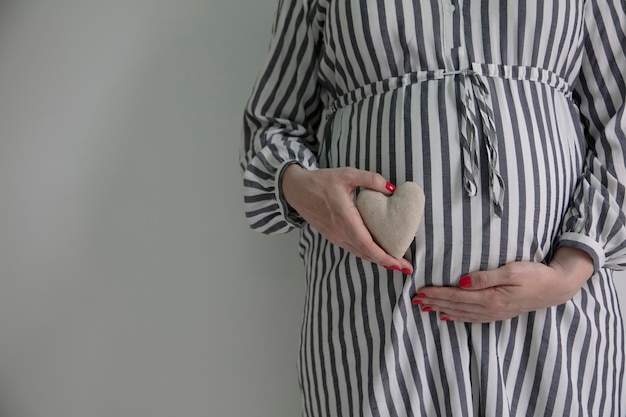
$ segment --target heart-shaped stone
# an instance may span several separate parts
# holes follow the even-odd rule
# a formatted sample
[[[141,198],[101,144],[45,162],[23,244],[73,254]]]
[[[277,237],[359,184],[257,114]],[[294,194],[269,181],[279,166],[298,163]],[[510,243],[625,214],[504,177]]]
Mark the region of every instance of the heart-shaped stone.
[[[416,183],[407,182],[398,186],[393,195],[389,196],[379,192],[368,189],[361,190],[357,198],[356,205],[366,226],[376,242],[388,253],[398,259],[402,258],[413,240],[421,222],[424,210],[425,198],[423,191]]]

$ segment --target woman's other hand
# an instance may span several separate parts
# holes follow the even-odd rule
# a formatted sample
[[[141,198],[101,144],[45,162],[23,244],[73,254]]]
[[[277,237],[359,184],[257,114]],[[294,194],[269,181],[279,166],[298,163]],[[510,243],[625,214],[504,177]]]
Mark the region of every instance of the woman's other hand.
[[[594,268],[592,259],[584,251],[569,247],[561,247],[556,252],[551,262],[547,265],[536,262],[513,262],[494,270],[471,273],[460,279],[458,287],[425,287],[418,290],[412,303],[426,313],[439,312],[442,320],[484,323],[513,318],[521,314],[561,304],[571,299],[593,273]]]
[[[295,209],[308,223],[332,243],[345,249],[358,257],[381,265],[389,269],[399,270],[406,274],[412,273],[412,266],[406,259],[397,259],[388,254],[374,242],[354,203],[354,193],[357,187],[364,187],[390,195],[396,188],[379,174],[347,167],[312,170],[307,170],[296,164],[288,166],[282,176],[281,184],[283,196],[289,205]]]

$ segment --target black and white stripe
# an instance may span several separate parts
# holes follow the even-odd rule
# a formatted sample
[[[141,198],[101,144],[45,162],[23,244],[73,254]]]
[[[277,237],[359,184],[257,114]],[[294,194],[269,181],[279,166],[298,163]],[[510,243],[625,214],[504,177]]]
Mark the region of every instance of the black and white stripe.
[[[626,2],[614,0],[547,2],[484,0],[280,0],[268,57],[246,109],[241,165],[244,176],[246,215],[253,228],[265,233],[282,233],[300,227],[300,252],[306,268],[306,296],[298,365],[305,416],[621,416],[626,414],[623,324],[610,270],[626,268],[626,107]],[[296,162],[308,169],[347,166],[378,172],[396,184],[412,180],[423,186],[427,199],[424,221],[407,255],[416,270],[410,278],[358,259],[327,241],[287,206],[277,185],[285,166]],[[411,296],[423,285],[454,285],[465,272],[495,268],[513,260],[545,261],[559,244],[582,248],[594,258],[596,273],[572,300],[559,306],[491,324],[445,323],[412,307]],[[472,179],[476,192],[467,192],[467,180]]]

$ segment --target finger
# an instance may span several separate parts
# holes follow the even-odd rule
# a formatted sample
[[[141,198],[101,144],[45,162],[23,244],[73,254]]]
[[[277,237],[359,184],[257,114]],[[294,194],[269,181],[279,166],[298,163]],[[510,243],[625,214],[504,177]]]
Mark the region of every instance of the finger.
[[[387,195],[392,195],[396,188],[395,185],[386,180],[383,176],[375,172],[360,170],[352,168],[347,169],[348,176],[352,185],[358,187],[363,187],[380,192]]]
[[[385,253],[385,259],[381,260],[380,264],[385,266],[389,266],[388,262],[399,267],[397,269],[406,275],[412,275],[413,271],[413,265],[408,261],[404,259],[398,259],[391,256]]]
[[[352,245],[355,249],[355,255],[386,267],[392,267],[397,266],[397,269],[405,274],[410,275],[413,271],[413,267],[411,263],[404,259],[396,259],[387,253],[373,241],[370,233],[361,221],[350,223],[352,227],[347,231]]]
[[[423,291],[413,297],[413,304],[422,308],[429,307],[436,311],[452,310],[461,311],[469,313],[474,313],[483,314],[488,311],[491,306],[488,303],[492,302],[489,296],[483,296],[479,293],[460,290],[456,288],[456,291],[444,295],[440,298],[433,298],[431,294],[427,296]]]
[[[469,311],[453,308],[445,309],[441,309],[431,306],[421,307],[421,311],[426,314],[438,314],[440,320],[445,321],[479,322],[484,323],[503,319],[504,318],[508,318],[505,313],[484,313]]]
[[[468,274],[460,278],[458,282],[459,287],[465,290],[481,290],[498,286],[511,285],[510,267],[506,266],[492,270],[484,271],[480,271]]]
[[[511,318],[517,315],[506,312],[499,312],[487,314],[468,312],[456,310],[446,310],[437,312],[441,321],[453,321],[477,323],[487,323]]]
[[[436,309],[429,306],[421,307],[422,314],[437,315],[441,321],[447,322],[449,321],[472,322],[482,323],[491,322],[497,320],[497,318],[485,315],[456,310],[449,310],[441,311]]]
[[[453,322],[478,323],[488,323],[500,320],[503,320],[500,318],[496,318],[477,315],[464,314],[460,314],[444,312],[440,314],[440,320],[447,322]]]
[[[486,290],[480,291],[467,291],[463,289],[454,287],[427,287],[417,290],[414,300],[419,299],[424,304],[432,304],[437,303],[440,305],[459,305],[457,304],[483,306],[493,294],[492,292]]]
[[[406,261],[402,262],[392,257],[385,258],[381,259],[375,259],[371,257],[371,253],[361,253],[362,248],[358,248],[346,242],[345,248],[353,254],[358,257],[362,259],[384,267],[385,269],[398,271],[404,274],[409,275],[413,272],[411,264]]]

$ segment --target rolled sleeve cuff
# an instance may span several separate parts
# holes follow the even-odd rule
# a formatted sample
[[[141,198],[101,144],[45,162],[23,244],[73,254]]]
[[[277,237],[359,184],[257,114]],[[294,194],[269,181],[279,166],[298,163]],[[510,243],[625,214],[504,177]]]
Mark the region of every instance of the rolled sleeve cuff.
[[[592,258],[594,265],[594,272],[598,272],[605,264],[606,260],[604,249],[601,244],[590,237],[581,233],[571,232],[566,232],[561,235],[558,242],[558,247],[562,246],[573,247],[584,251]]]

